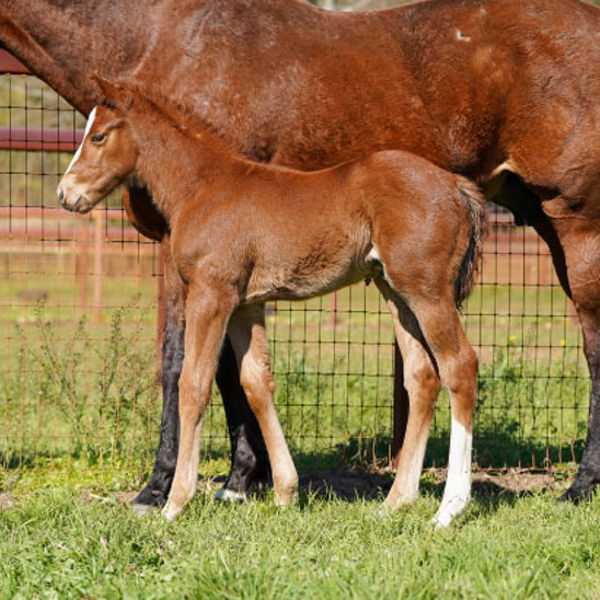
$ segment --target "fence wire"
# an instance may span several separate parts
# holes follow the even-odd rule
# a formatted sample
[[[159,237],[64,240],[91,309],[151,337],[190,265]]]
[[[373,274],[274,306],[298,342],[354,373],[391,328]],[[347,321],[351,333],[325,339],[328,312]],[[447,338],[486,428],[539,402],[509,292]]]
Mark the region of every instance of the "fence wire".
[[[118,193],[88,216],[75,216],[57,207],[55,189],[81,133],[85,120],[41,82],[30,75],[0,76],[0,264],[3,275],[0,290],[0,464],[3,469],[67,469],[75,466],[148,469],[158,440],[161,403],[157,374],[157,320],[161,268],[159,247],[136,233],[124,215]],[[479,391],[475,427],[475,459],[482,467],[543,466],[577,459],[586,431],[589,385],[576,318],[556,279],[548,251],[531,229],[514,227],[509,214],[490,207],[490,233],[486,242],[480,282],[464,309],[464,326],[480,357]],[[353,460],[388,464],[391,454],[394,354],[391,320],[374,286],[359,285],[303,303],[280,302],[269,307],[267,322],[271,339],[278,411],[293,453],[304,464],[340,464]],[[229,455],[223,408],[217,394],[203,427],[203,456],[212,459]],[[441,394],[425,462],[430,465],[446,464],[450,418],[448,398]]]

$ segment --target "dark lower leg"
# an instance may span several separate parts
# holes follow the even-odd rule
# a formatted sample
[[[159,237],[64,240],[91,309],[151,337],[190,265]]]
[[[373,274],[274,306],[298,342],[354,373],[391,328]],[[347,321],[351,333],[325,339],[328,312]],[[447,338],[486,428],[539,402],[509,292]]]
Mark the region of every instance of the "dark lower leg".
[[[600,308],[600,282],[597,275],[597,266],[600,262],[600,238],[595,221],[580,214],[571,218],[554,219],[544,216],[535,223],[535,228],[549,246],[560,282],[566,293],[575,302],[584,340],[584,349],[592,382],[587,439],[576,479],[569,489],[559,498],[564,501],[568,500],[576,503],[591,496],[600,480]],[[556,210],[552,207],[548,210]]]
[[[161,380],[163,392],[163,406],[159,444],[152,473],[146,486],[134,500],[133,504],[151,506],[161,506],[165,503],[170,490],[175,470],[177,459],[179,435],[179,416],[178,411],[179,389],[179,379],[182,367],[184,354],[184,339],[185,329],[184,322],[174,322],[165,323],[162,356]]]
[[[589,499],[600,481],[600,312],[590,313],[582,310],[578,310],[579,319],[583,330],[585,346],[585,352],[591,376],[591,391],[588,430],[586,442],[576,479],[568,490],[560,497],[561,501],[569,500],[577,503],[582,500]]]
[[[240,382],[236,358],[229,339],[226,339],[221,353],[216,380],[223,399],[231,444],[232,461],[230,473],[223,489],[238,493],[246,494],[262,491],[271,481],[271,472],[266,447],[257,421],[250,407]]]

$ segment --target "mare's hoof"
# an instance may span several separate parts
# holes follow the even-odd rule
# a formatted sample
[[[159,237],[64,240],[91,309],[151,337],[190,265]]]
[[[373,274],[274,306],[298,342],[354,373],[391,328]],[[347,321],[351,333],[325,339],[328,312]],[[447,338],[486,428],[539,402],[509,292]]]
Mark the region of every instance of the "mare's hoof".
[[[130,509],[136,516],[141,517],[156,513],[160,509],[160,505],[152,505],[132,503],[130,505]]]
[[[166,504],[167,496],[162,490],[153,490],[147,487],[146,487],[135,497],[131,503],[130,507],[133,512],[139,516],[143,516],[152,513],[161,508]]]
[[[247,496],[244,492],[240,491],[232,490],[223,487],[217,491],[215,495],[215,500],[219,501],[228,502],[242,502],[247,500]]]
[[[558,499],[559,502],[570,502],[577,506],[581,502],[590,500],[592,496],[595,489],[595,484],[581,488],[577,487],[573,485],[564,492]]]

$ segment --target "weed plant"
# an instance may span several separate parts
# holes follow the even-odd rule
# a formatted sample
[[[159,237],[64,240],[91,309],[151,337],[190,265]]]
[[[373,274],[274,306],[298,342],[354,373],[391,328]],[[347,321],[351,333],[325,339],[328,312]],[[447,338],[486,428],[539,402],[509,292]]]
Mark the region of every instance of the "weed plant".
[[[16,358],[17,368],[3,374],[0,407],[0,416],[5,434],[1,460],[6,467],[27,466],[43,466],[48,461],[65,459],[84,462],[88,467],[107,463],[118,464],[126,457],[142,456],[149,442],[144,437],[149,428],[159,429],[150,407],[156,403],[157,385],[152,375],[155,358],[153,348],[140,341],[144,325],[129,313],[136,314],[137,300],[112,312],[108,339],[103,344],[91,338],[85,317],[79,320],[67,340],[58,335],[52,322],[46,319],[43,303],[34,310],[38,344],[34,346],[21,325],[15,325],[20,342]]]

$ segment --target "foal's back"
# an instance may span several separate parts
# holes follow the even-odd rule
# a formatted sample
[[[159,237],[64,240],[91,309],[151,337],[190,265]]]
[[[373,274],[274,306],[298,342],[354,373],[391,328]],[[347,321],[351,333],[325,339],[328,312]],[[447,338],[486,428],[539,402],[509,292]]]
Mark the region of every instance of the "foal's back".
[[[383,268],[391,268],[408,283],[413,276],[424,282],[443,279],[453,282],[468,244],[472,228],[466,203],[460,191],[461,187],[474,187],[464,179],[441,169],[416,155],[399,151],[377,152],[367,158],[317,172],[304,173],[259,165],[241,164],[237,178],[226,168],[226,179],[216,181],[187,203],[174,229],[175,243],[187,248],[184,262],[203,272],[213,272],[229,284],[237,286],[242,302],[305,298],[329,292],[364,279],[381,276]]]

